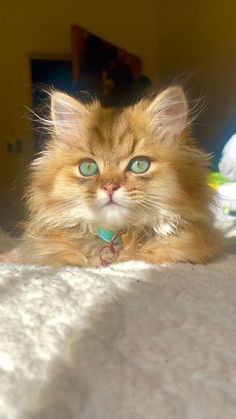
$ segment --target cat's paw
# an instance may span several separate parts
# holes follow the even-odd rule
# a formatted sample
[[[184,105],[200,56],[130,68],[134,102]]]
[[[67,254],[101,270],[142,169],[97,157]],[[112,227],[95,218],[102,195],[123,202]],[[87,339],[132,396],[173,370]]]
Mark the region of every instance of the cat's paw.
[[[139,252],[131,251],[127,252],[125,251],[121,253],[116,261],[117,262],[125,262],[133,260],[142,260]]]
[[[5,264],[12,263],[18,263],[18,252],[16,248],[2,254],[0,254],[0,263],[7,263]]]
[[[117,262],[121,262],[134,261],[134,260],[138,261],[142,261],[148,263],[156,264],[163,263],[164,261],[162,257],[158,254],[157,250],[151,249],[147,249],[149,250],[140,250],[134,251],[136,250],[129,251],[125,251],[120,254],[117,260]]]

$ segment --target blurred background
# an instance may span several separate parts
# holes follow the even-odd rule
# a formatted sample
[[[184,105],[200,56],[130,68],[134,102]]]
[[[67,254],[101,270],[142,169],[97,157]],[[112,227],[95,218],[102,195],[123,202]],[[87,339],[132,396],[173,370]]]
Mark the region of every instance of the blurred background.
[[[0,8],[1,23],[0,28],[1,55],[0,80],[0,116],[1,120],[0,143],[0,225],[11,228],[23,217],[22,192],[26,167],[45,140],[37,131],[27,115],[27,108],[34,109],[45,99],[36,86],[50,85],[76,95],[85,90],[100,97],[105,105],[115,105],[128,104],[139,97],[146,88],[158,89],[165,87],[170,83],[181,82],[191,100],[195,100],[201,97],[206,106],[193,126],[194,133],[203,149],[214,153],[213,166],[217,166],[221,150],[226,141],[236,132],[236,1],[223,2],[210,0],[201,1],[131,0],[113,2],[106,0],[72,0],[50,1],[42,0],[35,2],[23,0],[19,2],[2,0]]]

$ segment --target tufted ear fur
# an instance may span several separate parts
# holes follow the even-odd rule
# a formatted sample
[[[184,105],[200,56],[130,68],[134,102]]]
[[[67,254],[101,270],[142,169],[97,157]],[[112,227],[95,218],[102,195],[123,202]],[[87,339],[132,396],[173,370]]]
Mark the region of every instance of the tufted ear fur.
[[[57,136],[60,140],[67,142],[72,138],[76,138],[80,136],[84,122],[84,118],[88,113],[88,108],[77,100],[73,98],[66,94],[56,91],[51,94],[51,119],[52,125]]]
[[[162,135],[165,138],[178,138],[186,127],[187,123],[188,111],[188,107],[185,95],[181,87],[173,86],[163,91],[161,94],[157,95],[147,108],[147,112],[151,120],[152,129],[157,133]]]

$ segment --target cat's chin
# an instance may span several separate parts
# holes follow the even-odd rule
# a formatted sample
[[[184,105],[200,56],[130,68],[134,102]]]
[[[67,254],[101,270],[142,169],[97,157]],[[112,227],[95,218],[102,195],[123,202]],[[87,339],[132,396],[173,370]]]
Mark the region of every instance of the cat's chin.
[[[111,228],[121,228],[125,226],[130,215],[130,213],[128,209],[116,204],[109,204],[111,205],[106,205],[99,210],[96,214],[96,222],[100,224],[101,226]]]

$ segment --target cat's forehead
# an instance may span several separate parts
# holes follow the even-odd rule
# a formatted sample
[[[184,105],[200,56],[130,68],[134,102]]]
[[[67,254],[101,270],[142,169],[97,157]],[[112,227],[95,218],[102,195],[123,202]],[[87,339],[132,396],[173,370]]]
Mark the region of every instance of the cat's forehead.
[[[117,160],[117,158],[126,158],[131,154],[135,152],[135,149],[141,149],[144,145],[144,137],[142,136],[142,132],[137,132],[132,116],[126,110],[112,109],[100,109],[100,111],[94,118],[90,126],[88,142],[88,146],[91,153],[100,157],[106,160]]]

